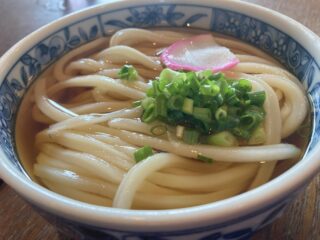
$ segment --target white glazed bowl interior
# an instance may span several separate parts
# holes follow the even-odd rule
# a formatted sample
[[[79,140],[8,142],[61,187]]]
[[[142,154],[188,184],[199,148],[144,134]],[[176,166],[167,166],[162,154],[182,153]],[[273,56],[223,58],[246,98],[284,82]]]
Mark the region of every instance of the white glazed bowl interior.
[[[146,226],[150,226],[150,232],[164,229],[168,231],[197,228],[213,224],[224,226],[237,222],[253,221],[250,216],[258,215],[268,209],[291,200],[303,186],[308,183],[320,168],[320,147],[317,143],[319,136],[319,123],[318,104],[320,100],[320,68],[320,42],[318,37],[303,26],[289,18],[267,9],[238,1],[208,0],[200,0],[196,2],[189,0],[182,1],[174,0],[159,1],[145,0],[133,0],[107,3],[70,15],[44,27],[26,37],[18,43],[5,54],[0,61],[1,68],[0,73],[1,84],[0,92],[1,122],[0,126],[1,130],[0,174],[3,179],[21,195],[34,205],[54,214],[72,220],[102,227],[106,225],[110,228],[146,231]],[[182,209],[155,211],[146,211],[114,209],[96,206],[76,201],[51,192],[28,179],[20,169],[14,149],[14,118],[21,98],[25,91],[39,73],[61,56],[73,48],[98,36],[107,35],[122,27],[136,27],[181,26],[189,21],[191,27],[210,30],[233,36],[253,44],[269,53],[285,64],[293,73],[299,77],[310,94],[316,109],[313,114],[314,122],[314,134],[307,154],[300,162],[278,177],[266,184],[256,189],[229,199],[210,204]],[[149,10],[154,14],[144,18],[145,22],[128,21],[128,17],[137,13]],[[273,44],[284,44],[284,52]],[[40,54],[48,47],[49,52],[46,56]],[[249,34],[258,34],[260,29],[261,38]],[[83,30],[80,34],[79,28]]]

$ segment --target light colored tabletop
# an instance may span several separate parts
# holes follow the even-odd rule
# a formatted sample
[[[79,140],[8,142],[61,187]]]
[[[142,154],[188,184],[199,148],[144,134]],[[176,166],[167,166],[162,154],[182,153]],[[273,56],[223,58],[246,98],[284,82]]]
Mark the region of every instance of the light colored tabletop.
[[[65,1],[55,0],[1,0],[0,11],[0,56],[11,46],[20,39],[34,30],[66,14],[88,6],[103,2],[102,0],[69,0]],[[252,240],[320,240],[320,175],[318,175],[310,184],[307,188],[286,210],[283,216],[267,227],[255,234]],[[23,200],[9,187],[5,183],[0,186],[0,240],[36,240],[40,239],[61,240],[66,239],[59,235],[53,227],[43,219]],[[251,2],[276,10],[297,20],[312,30],[320,36],[320,0],[247,0],[247,2]]]

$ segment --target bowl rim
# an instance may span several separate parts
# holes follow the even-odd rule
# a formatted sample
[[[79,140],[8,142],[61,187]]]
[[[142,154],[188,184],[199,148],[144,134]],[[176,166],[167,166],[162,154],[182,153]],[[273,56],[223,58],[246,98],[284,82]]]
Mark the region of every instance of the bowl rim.
[[[190,228],[194,229],[198,226],[203,226],[203,221],[218,223],[226,222],[237,216],[246,216],[253,213],[255,209],[272,207],[280,199],[284,199],[309,181],[320,169],[320,144],[319,142],[309,154],[301,161],[281,175],[258,188],[225,200],[193,207],[168,210],[129,210],[95,206],[67,198],[53,192],[25,178],[21,173],[16,172],[10,164],[2,149],[0,153],[0,159],[6,159],[0,162],[0,175],[13,189],[26,198],[32,203],[54,214],[67,219],[101,227],[110,226],[114,228],[124,227],[136,231],[143,229],[148,225],[154,227],[150,231],[159,230],[164,228],[172,230]],[[0,59],[0,65],[4,67],[0,69],[1,84],[10,70],[6,71],[2,69],[10,69],[17,60],[14,56],[20,56],[23,49],[29,49],[42,39],[44,39],[58,29],[73,22],[108,11],[106,10],[132,6],[161,3],[174,4],[182,3],[178,0],[161,0],[157,1],[149,0],[114,0],[101,4],[72,13],[42,27],[21,40],[7,51]],[[300,43],[304,42],[312,43],[320,50],[320,38],[310,30],[291,18],[269,9],[250,3],[234,0],[225,1],[221,0],[212,1],[208,0],[201,0],[194,4],[215,7],[236,11],[255,18],[272,25],[291,36],[293,32],[301,32],[305,34],[295,34],[295,40]],[[192,4],[193,0],[185,0],[185,4]],[[320,53],[319,56],[312,56],[320,62]],[[286,26],[286,32],[280,25]]]

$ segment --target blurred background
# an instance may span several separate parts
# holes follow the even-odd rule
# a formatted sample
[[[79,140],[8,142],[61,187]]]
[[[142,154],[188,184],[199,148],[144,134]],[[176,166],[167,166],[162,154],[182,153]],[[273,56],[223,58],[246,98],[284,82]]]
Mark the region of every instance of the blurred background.
[[[0,27],[1,31],[0,40],[0,56],[11,46],[18,40],[42,26],[69,13],[91,6],[110,1],[108,0],[0,0]],[[297,20],[318,34],[320,34],[320,23],[319,10],[320,0],[304,0],[306,1],[296,0],[244,0],[247,2],[255,3],[278,11]]]

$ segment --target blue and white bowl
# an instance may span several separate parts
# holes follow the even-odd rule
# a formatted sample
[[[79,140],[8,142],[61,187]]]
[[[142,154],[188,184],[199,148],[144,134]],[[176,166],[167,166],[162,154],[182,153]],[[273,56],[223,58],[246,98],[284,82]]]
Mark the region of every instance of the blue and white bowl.
[[[132,0],[128,1],[111,2],[70,15],[52,23],[27,36],[8,51],[0,60],[0,140],[1,144],[0,157],[0,175],[6,182],[52,222],[63,232],[76,239],[121,239],[125,240],[148,239],[213,239],[246,239],[259,229],[268,224],[281,214],[285,207],[308,183],[320,168],[320,146],[318,142],[320,134],[320,40],[314,33],[292,19],[270,10],[250,4],[238,1],[210,0],[186,1],[172,0]],[[15,148],[14,133],[15,118],[19,104],[26,91],[39,74],[60,57],[73,49],[98,37],[111,35],[114,31],[128,27],[188,27],[213,31],[238,38],[263,50],[281,62],[295,75],[300,79],[309,94],[313,104],[312,118],[314,123],[311,140],[305,157],[288,171],[261,187],[229,199],[210,204],[182,209],[155,211],[126,210],[95,206],[70,199],[54,193],[31,181],[26,175],[18,159]]]

